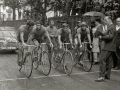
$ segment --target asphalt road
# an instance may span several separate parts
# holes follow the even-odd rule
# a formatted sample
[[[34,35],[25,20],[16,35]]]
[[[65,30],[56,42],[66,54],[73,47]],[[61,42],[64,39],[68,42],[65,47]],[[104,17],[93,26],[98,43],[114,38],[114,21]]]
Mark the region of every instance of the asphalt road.
[[[120,71],[116,71],[112,70],[111,79],[112,80],[105,80],[105,82],[95,82],[95,78],[96,80],[98,77],[98,75],[99,65],[94,65],[90,73],[85,72],[81,66],[76,66],[78,67],[74,68],[72,74],[69,76],[65,74],[62,68],[54,69],[52,67],[52,70],[49,76],[47,76],[47,77],[42,74],[43,73],[34,69],[33,72],[33,73],[30,79],[27,79],[25,75],[23,69],[22,72],[19,72],[17,66],[17,54],[10,52],[3,52],[1,53],[0,54],[0,90],[120,90]]]

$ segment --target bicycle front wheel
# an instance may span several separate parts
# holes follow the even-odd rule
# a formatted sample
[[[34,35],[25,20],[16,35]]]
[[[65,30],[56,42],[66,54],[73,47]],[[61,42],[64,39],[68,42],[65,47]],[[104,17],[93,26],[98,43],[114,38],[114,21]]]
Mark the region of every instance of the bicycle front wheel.
[[[33,68],[33,65],[32,56],[30,52],[27,52],[25,58],[24,69],[26,70],[24,70],[27,78],[29,78],[31,76]]]
[[[43,74],[47,76],[47,74],[48,76],[51,70],[51,61],[47,52],[45,51],[43,51],[42,54],[41,62],[43,63],[41,63],[42,67]]]
[[[39,65],[38,55],[38,51],[36,47],[34,50],[33,48],[32,54],[33,66],[36,70],[37,69]]]
[[[91,70],[92,66],[92,55],[90,51],[89,50],[85,50],[87,51],[84,51],[81,57],[83,63],[83,67],[85,71],[89,72]]]
[[[70,51],[66,51],[63,57],[64,63],[63,61],[64,65],[64,69],[66,74],[70,75],[72,73],[73,65],[73,56],[71,52]]]

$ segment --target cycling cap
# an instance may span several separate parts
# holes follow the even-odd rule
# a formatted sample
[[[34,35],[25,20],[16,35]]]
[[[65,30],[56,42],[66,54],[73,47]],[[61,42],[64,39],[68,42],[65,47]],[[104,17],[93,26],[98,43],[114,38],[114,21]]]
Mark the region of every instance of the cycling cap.
[[[34,26],[34,21],[30,20],[28,20],[27,23],[27,25],[32,26]]]
[[[82,22],[81,25],[82,26],[87,26],[86,22]]]

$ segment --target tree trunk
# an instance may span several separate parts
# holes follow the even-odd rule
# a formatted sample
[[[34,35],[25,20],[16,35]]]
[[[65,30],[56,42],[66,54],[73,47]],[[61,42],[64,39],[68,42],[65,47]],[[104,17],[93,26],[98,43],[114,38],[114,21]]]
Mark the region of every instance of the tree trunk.
[[[45,12],[44,14],[43,12],[42,17],[42,21],[44,26],[46,26],[47,17]]]
[[[15,11],[15,8],[13,8],[13,22],[16,18]]]

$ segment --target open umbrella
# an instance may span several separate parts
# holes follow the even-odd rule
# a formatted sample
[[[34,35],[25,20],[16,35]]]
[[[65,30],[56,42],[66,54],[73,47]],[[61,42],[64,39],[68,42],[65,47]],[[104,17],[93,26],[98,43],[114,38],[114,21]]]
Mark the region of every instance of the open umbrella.
[[[84,14],[82,15],[84,16],[88,16],[97,17],[95,16],[100,17],[105,17],[105,14],[101,13],[102,12],[90,11],[92,12],[87,12]]]

